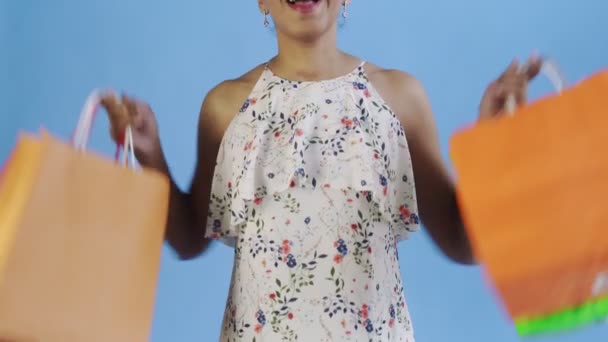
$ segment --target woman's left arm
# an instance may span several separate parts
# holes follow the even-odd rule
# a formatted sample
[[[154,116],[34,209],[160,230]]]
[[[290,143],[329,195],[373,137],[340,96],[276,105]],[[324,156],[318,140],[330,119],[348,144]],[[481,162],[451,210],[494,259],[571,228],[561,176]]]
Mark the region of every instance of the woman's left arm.
[[[432,239],[445,255],[453,261],[462,264],[474,264],[474,258],[460,213],[457,201],[454,182],[442,157],[439,142],[435,121],[427,95],[421,83],[409,75],[399,72],[392,72],[390,76],[394,92],[398,92],[399,96],[395,98],[392,105],[405,130],[411,156],[415,182],[419,213],[422,221]]]
[[[460,212],[456,194],[454,180],[442,158],[436,125],[429,99],[424,88],[420,82],[406,73],[395,70],[377,71],[376,82],[405,129],[412,160],[420,216],[433,241],[450,260],[462,264],[476,264],[473,253]],[[500,114],[506,100],[506,94],[515,94],[518,105],[526,102],[527,82],[537,74],[541,63],[535,59],[531,59],[527,73],[521,74],[517,62],[512,63],[503,74],[488,86],[480,105],[480,118],[489,118]]]

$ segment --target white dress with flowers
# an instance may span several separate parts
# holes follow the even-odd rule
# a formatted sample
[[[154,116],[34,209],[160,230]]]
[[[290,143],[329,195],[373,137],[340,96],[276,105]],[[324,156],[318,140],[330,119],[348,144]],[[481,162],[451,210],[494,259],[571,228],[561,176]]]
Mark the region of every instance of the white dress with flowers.
[[[279,77],[266,67],[250,95],[227,129],[219,150],[212,188],[207,235],[235,247],[234,269],[222,327],[221,341],[302,341],[306,342],[341,341],[414,341],[412,325],[404,295],[396,245],[419,227],[419,223],[410,155],[403,126],[369,81],[362,65],[347,75],[330,80],[314,82],[291,81]]]

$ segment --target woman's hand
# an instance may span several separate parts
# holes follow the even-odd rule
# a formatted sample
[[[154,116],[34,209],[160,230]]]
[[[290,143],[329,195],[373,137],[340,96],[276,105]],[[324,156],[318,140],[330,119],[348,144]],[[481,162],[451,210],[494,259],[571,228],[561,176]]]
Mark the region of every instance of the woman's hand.
[[[528,82],[535,78],[541,69],[542,61],[540,57],[533,55],[528,60],[522,67],[518,61],[514,60],[503,73],[503,74],[488,86],[481,101],[479,109],[479,121],[496,117],[504,114],[508,99],[511,95],[515,100],[515,104],[519,106],[527,102],[527,96]]]
[[[148,104],[142,101],[124,95],[120,98],[113,94],[106,94],[102,100],[102,104],[110,116],[111,126],[111,136],[116,141],[120,141],[126,129],[127,125],[131,126],[133,137],[135,153],[136,157],[142,166],[157,169],[162,171],[165,167],[165,161],[159,137],[157,123],[154,113]]]

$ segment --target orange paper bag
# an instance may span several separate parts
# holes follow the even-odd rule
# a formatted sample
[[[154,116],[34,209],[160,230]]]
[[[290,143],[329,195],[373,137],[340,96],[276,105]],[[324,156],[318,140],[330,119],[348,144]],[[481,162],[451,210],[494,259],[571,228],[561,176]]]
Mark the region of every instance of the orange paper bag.
[[[608,71],[601,71],[554,96],[546,97],[517,110],[510,116],[479,123],[452,136],[450,153],[457,175],[457,191],[462,212],[478,260],[483,264],[510,314],[513,318],[530,319],[580,307],[608,296],[608,288],[598,285],[608,268],[608,155]],[[552,71],[547,63],[544,71]]]
[[[17,341],[70,342],[148,341],[151,325],[158,272],[168,207],[169,183],[165,176],[146,170],[135,170],[84,150],[86,140],[98,97],[94,94],[88,101],[72,143],[67,144],[43,131],[39,136],[22,134],[7,164],[0,185],[0,340]],[[127,139],[127,147],[132,152],[132,139]]]

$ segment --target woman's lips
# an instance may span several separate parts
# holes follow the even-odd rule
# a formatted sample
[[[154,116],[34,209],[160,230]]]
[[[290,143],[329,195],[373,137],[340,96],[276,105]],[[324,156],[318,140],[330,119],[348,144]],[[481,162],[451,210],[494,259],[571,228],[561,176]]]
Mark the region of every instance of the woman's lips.
[[[318,0],[288,0],[287,2],[290,7],[295,10],[301,13],[305,14],[312,13],[317,7],[320,3],[322,1]]]

